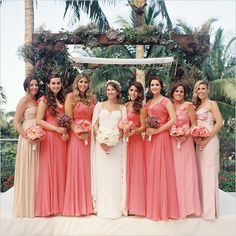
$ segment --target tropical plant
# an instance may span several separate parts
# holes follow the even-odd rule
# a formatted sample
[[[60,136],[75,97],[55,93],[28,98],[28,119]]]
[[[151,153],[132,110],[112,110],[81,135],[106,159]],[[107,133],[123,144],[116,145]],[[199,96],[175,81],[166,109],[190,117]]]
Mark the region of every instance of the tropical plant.
[[[101,3],[98,2],[100,1],[91,0],[93,1],[81,0],[66,0],[65,3],[65,7],[64,18],[70,8],[72,10],[74,14],[71,18],[71,24],[75,24],[76,22],[80,22],[81,14],[81,10],[85,12],[93,22],[96,22],[100,30],[106,30],[110,28],[109,23],[103,11],[102,10]],[[105,1],[101,1],[105,4],[113,4],[116,2],[113,0],[107,1],[103,0]]]
[[[0,104],[3,103],[5,103],[7,99],[3,88],[0,84],[0,98],[1,96]]]

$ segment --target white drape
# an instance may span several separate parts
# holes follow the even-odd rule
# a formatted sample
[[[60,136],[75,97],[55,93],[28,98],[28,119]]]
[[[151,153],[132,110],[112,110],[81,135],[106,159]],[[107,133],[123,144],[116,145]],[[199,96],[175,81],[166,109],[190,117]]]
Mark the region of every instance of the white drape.
[[[73,57],[73,61],[76,63],[80,63],[97,64],[102,64],[121,65],[128,65],[148,64],[164,64],[171,63],[175,60],[174,59],[173,57],[169,57],[151,58],[141,58],[129,59],[111,58],[105,58],[89,57],[80,56],[76,57]]]

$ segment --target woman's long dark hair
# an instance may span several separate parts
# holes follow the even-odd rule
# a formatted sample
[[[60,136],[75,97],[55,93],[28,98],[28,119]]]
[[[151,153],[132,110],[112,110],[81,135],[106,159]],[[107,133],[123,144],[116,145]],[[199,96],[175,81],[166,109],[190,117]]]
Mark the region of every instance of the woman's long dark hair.
[[[140,111],[142,107],[142,105],[144,98],[144,91],[143,87],[141,83],[137,81],[134,81],[129,84],[128,90],[133,86],[137,89],[138,93],[137,97],[134,102],[133,106],[133,110],[135,114],[140,114]]]
[[[46,86],[46,90],[45,97],[47,101],[49,110],[52,115],[56,115],[57,113],[56,108],[57,110],[57,106],[56,99],[58,99],[61,104],[63,104],[65,100],[65,98],[63,94],[63,90],[61,87],[61,90],[57,93],[56,97],[48,86]],[[49,77],[47,81],[47,84],[50,84],[51,79],[54,78],[60,78],[61,81],[61,77],[56,73],[52,73]]]

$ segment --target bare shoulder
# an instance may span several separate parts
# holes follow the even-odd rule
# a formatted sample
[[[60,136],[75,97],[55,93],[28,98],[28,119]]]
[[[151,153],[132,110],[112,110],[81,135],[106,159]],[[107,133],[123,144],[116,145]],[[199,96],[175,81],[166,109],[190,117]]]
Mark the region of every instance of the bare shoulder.
[[[23,96],[25,97],[22,97],[19,101],[17,106],[24,107],[26,107],[28,102],[28,100],[27,96]]]
[[[211,109],[218,109],[218,105],[216,101],[210,100],[209,101],[209,102]]]

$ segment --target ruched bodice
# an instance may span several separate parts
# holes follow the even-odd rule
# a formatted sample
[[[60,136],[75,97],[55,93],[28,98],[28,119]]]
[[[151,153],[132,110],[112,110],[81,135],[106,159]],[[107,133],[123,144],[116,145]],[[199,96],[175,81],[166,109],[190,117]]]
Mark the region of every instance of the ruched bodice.
[[[26,107],[24,114],[24,120],[29,120],[34,119],[36,118],[37,108],[36,106],[31,106],[27,108]]]
[[[135,125],[136,128],[139,128],[141,124],[140,125],[140,121],[139,114],[135,114],[134,112],[127,112],[127,119],[133,121]]]
[[[197,120],[197,125],[199,126],[203,126],[210,130],[213,128],[214,124],[214,118],[212,112],[208,111],[208,109],[203,107],[201,108],[196,112]]]
[[[73,112],[73,119],[76,120],[87,120],[91,121],[92,119],[92,114],[93,108],[94,107],[92,104],[93,107],[89,107],[85,104],[81,102],[77,103],[74,107]]]

